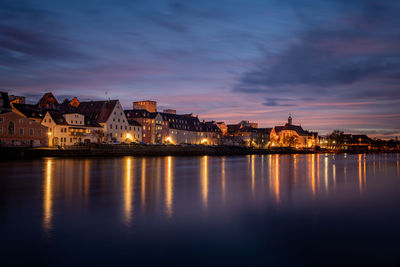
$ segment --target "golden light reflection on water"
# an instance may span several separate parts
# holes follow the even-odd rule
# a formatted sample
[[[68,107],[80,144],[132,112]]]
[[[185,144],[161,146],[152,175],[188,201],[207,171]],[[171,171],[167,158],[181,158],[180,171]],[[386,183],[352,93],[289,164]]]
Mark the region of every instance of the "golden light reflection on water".
[[[221,162],[221,181],[222,197],[222,201],[225,202],[226,198],[226,181],[225,166],[225,162],[226,158],[224,157],[222,157]]]
[[[276,200],[277,203],[281,202],[280,201],[280,187],[279,174],[280,176],[279,169],[279,154],[275,155],[275,181],[274,185]]]
[[[84,162],[84,196],[86,204],[88,204],[89,199],[90,187],[90,164],[89,160],[86,159]]]
[[[324,166],[324,174],[325,184],[325,188],[326,192],[328,192],[329,184],[328,169],[328,160],[329,160],[327,155],[325,155]]]
[[[207,156],[203,156],[201,159],[201,184],[202,200],[204,208],[207,208],[208,202],[208,158]]]
[[[46,162],[46,176],[45,174],[43,193],[44,194],[43,199],[43,227],[46,232],[50,231],[52,227],[52,215],[53,217],[52,210],[52,205],[53,205],[52,201],[53,195],[52,188],[53,172],[52,165],[53,163],[51,159],[47,159]]]
[[[314,198],[316,193],[316,189],[315,186],[316,188],[315,173],[315,154],[314,154],[312,155],[311,156],[311,187],[313,196]]]
[[[142,158],[141,171],[141,197],[142,211],[144,211],[146,204],[146,158]]]
[[[364,188],[366,188],[366,178],[367,180],[366,173],[366,154],[364,154],[363,159],[363,171],[364,173],[363,178],[364,178],[363,180],[364,184]]]
[[[132,218],[132,207],[133,193],[132,182],[133,178],[132,177],[132,165],[133,167],[132,161],[132,157],[127,157],[125,161],[125,168],[124,189],[124,216],[126,225],[129,226],[131,222]]]
[[[255,194],[255,155],[251,155],[251,187],[252,195],[254,198]]]
[[[359,184],[359,190],[361,194],[363,192],[363,188],[362,173],[362,156],[360,153],[358,156],[358,170],[359,178],[358,176]]]
[[[296,184],[297,174],[297,156],[295,153],[293,156],[293,169],[294,177],[294,181]]]
[[[171,218],[173,213],[173,179],[172,164],[172,160],[173,160],[171,156],[167,156],[165,160],[166,160],[166,166],[165,171],[166,169],[165,182],[165,195],[166,211],[168,218]]]
[[[320,156],[321,155],[317,154],[317,186],[319,192],[320,189]]]

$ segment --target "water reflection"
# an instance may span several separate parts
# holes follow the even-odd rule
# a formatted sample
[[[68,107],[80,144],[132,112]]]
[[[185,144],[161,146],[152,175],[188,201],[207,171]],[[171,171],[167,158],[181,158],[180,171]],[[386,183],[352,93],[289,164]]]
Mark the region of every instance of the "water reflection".
[[[362,156],[360,153],[358,156],[358,174],[359,186],[359,190],[362,195],[363,190],[363,186],[362,173]]]
[[[325,155],[324,166],[324,174],[325,184],[325,188],[326,192],[328,192],[329,184],[328,169],[328,155]]]
[[[255,155],[251,155],[251,187],[252,195],[254,198],[255,194]]]
[[[226,181],[225,168],[225,164],[226,158],[224,157],[222,157],[221,162],[221,183],[222,197],[222,201],[225,202],[226,198]]]
[[[125,161],[125,169],[124,190],[124,212],[125,222],[127,226],[129,226],[131,222],[132,216],[132,201],[133,197],[132,180],[132,165],[133,167],[132,161],[132,157],[127,157]]]
[[[172,208],[173,202],[173,182],[172,163],[172,158],[173,157],[169,156],[165,158],[166,162],[166,166],[165,171],[166,169],[165,182],[165,198],[166,208],[167,218],[171,218],[173,211],[173,206]]]
[[[182,210],[193,210],[199,203],[209,214],[219,208],[229,209],[246,200],[252,203],[262,203],[267,199],[279,205],[301,200],[317,201],[323,197],[331,197],[349,192],[355,192],[366,197],[368,180],[368,191],[374,190],[370,184],[380,180],[371,178],[384,176],[388,172],[395,176],[399,177],[399,155],[387,155],[386,161],[383,155],[335,155],[279,155],[235,157],[220,157],[178,158],[174,157],[144,158],[130,157],[111,159],[87,159],[79,160],[46,158],[42,163],[43,177],[41,174],[42,201],[41,205],[42,209],[41,224],[46,233],[53,230],[58,209],[66,209],[60,214],[71,214],[79,210],[84,214],[99,205],[98,201],[114,196],[119,198],[108,203],[118,203],[118,221],[130,226],[133,220],[137,221],[143,216],[159,212],[163,219],[177,218]]]
[[[146,206],[146,158],[142,158],[141,175],[141,197],[142,211],[144,211]]]
[[[276,203],[278,204],[280,201],[280,191],[279,170],[279,156],[277,153],[274,158],[274,190],[276,198]]]
[[[44,213],[43,218],[43,227],[46,232],[50,231],[52,227],[52,222],[53,212],[52,208],[53,204],[52,199],[53,198],[52,185],[53,176],[52,161],[51,159],[47,159],[45,162],[46,166],[45,171],[46,175],[45,176],[43,191],[43,209]]]
[[[203,156],[201,159],[201,183],[202,202],[205,209],[207,209],[208,203],[208,156]]]

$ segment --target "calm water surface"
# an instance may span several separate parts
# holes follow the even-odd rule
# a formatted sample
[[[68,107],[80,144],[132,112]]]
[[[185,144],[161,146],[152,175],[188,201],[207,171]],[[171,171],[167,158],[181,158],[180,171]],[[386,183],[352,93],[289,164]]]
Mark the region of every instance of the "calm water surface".
[[[0,162],[0,245],[1,265],[32,265],[38,263],[56,265],[141,265],[202,266],[206,265],[271,266],[394,266],[400,259],[400,154],[321,155],[281,155],[222,157],[139,157],[72,159],[49,158],[33,160]]]

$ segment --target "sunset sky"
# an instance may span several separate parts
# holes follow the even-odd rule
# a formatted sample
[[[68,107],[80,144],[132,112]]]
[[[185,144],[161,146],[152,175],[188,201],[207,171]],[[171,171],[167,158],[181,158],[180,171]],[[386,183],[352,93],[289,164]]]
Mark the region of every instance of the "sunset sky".
[[[201,119],[222,121],[233,123],[243,119],[259,122],[259,126],[270,127],[283,124],[291,112],[295,124],[301,124],[307,129],[324,133],[337,129],[355,133],[363,132],[373,136],[391,137],[400,134],[400,1],[290,0],[265,1],[235,0],[193,1],[117,0],[101,1],[25,1],[1,0],[0,5],[0,87],[3,91],[27,96],[29,102],[35,102],[46,92],[53,92],[59,101],[76,96],[81,100],[119,99],[125,108],[131,108],[131,101],[146,99],[157,100],[160,108],[177,109],[178,113],[197,113]]]

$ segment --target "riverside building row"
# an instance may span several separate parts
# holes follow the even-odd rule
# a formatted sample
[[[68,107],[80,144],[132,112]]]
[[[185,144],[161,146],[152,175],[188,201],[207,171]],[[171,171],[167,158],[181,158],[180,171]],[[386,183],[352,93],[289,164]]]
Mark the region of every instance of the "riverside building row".
[[[223,122],[209,121],[200,121],[198,117],[192,114],[177,114],[176,110],[166,109],[161,112],[157,110],[157,102],[148,100],[144,101],[133,102],[132,109],[124,110],[118,100],[92,101],[79,101],[75,96],[72,100],[67,99],[60,103],[52,93],[47,93],[35,104],[25,104],[25,97],[13,96],[11,102],[7,93],[1,93],[0,106],[2,112],[0,122],[0,138],[2,146],[69,146],[84,143],[107,143],[111,144],[128,143],[163,144],[191,144],[247,146],[257,148],[280,147],[313,148],[319,145],[318,133],[306,131],[299,125],[293,125],[291,115],[285,125],[271,128],[258,128],[257,123],[246,121],[227,125]],[[21,119],[32,128],[26,127],[22,130],[12,130],[12,124]],[[22,135],[15,134],[20,131]]]

